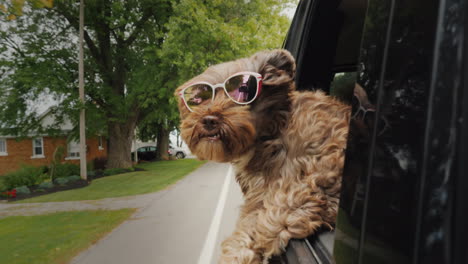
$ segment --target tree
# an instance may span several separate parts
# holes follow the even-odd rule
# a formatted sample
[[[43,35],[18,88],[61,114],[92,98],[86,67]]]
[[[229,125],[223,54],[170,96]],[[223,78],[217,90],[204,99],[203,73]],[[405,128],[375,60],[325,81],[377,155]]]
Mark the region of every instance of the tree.
[[[7,96],[6,103],[1,106],[3,115],[0,117],[5,128],[15,127],[17,133],[26,133],[36,125],[37,114],[27,112],[27,102],[43,92],[56,96],[61,103],[56,109],[57,114],[74,116],[81,107],[85,107],[89,110],[88,129],[93,130],[103,129],[93,125],[95,121],[106,120],[104,125],[109,139],[108,168],[131,166],[130,147],[136,125],[142,117],[142,107],[139,100],[149,88],[141,86],[141,72],[152,66],[147,64],[148,47],[161,45],[165,31],[165,25],[172,12],[170,1],[103,1],[88,1],[86,6],[85,29],[86,56],[85,57],[87,102],[85,106],[81,106],[77,100],[77,78],[76,63],[78,20],[78,4],[67,1],[56,1],[52,9],[42,9],[24,8],[25,15],[19,17],[14,21],[2,23],[8,30],[1,32],[0,41],[8,47],[4,49],[5,56],[0,65],[7,73],[2,76],[2,90]]]
[[[294,1],[269,0],[263,1],[228,1],[208,0],[204,1],[182,0],[174,8],[174,13],[167,24],[168,32],[161,49],[156,51],[160,55],[153,57],[155,64],[161,65],[157,72],[150,73],[160,75],[157,86],[162,88],[157,90],[148,98],[158,98],[170,102],[166,107],[154,106],[155,111],[149,114],[139,127],[139,135],[142,139],[147,138],[159,138],[163,140],[160,147],[158,140],[158,149],[163,156],[167,151],[166,147],[168,140],[169,132],[176,128],[178,123],[178,113],[176,107],[176,99],[172,95],[173,90],[187,80],[203,71],[211,65],[251,55],[258,50],[276,48],[280,48],[290,23],[289,19],[281,13],[285,6],[292,5]],[[148,104],[157,101],[151,100]],[[170,90],[169,97],[165,98],[168,94]]]
[[[3,3],[0,2],[0,14],[6,15],[5,16],[7,20],[12,20],[16,19],[17,16],[21,16],[23,13],[23,8],[25,4],[25,0],[10,0],[9,2]],[[38,8],[52,8],[53,4],[53,0],[28,0],[28,1],[33,7]]]
[[[23,7],[24,15],[12,20],[2,20],[0,38],[0,94],[4,95],[0,100],[0,133],[26,135],[33,130],[53,131],[54,125],[44,128],[38,127],[38,114],[30,109],[40,95],[53,98],[59,104],[53,108],[58,122],[67,116],[72,118],[77,124],[78,112],[84,106],[87,111],[87,135],[106,130],[109,142],[107,167],[131,167],[130,149],[136,125],[157,124],[159,131],[165,130],[163,142],[177,122],[177,115],[173,90],[185,80],[200,72],[209,65],[251,54],[255,50],[279,46],[289,24],[287,18],[280,15],[281,6],[289,2],[285,0],[249,1],[230,1],[208,0],[203,2],[191,0],[172,1],[166,0],[110,0],[86,1],[85,20],[85,79],[86,105],[79,104],[77,93],[77,61],[78,3],[56,0],[52,8],[37,9],[30,5]]]

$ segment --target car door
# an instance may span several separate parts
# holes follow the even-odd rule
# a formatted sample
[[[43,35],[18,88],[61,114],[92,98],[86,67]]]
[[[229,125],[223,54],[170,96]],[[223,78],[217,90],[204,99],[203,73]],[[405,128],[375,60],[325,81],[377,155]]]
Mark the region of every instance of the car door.
[[[463,174],[466,170],[466,106],[468,102],[463,75],[467,58],[464,39],[466,35],[466,1],[458,0],[437,1],[417,0],[322,1],[317,0],[300,3],[284,46],[295,55],[298,64],[296,82],[298,89],[321,89],[353,104],[352,118],[346,156],[340,205],[335,234],[326,233],[301,241],[293,241],[281,261],[287,263],[466,263],[466,226],[460,223],[466,221],[467,207],[462,201],[466,196],[467,181]],[[351,79],[354,70],[356,86],[343,85],[343,79]]]

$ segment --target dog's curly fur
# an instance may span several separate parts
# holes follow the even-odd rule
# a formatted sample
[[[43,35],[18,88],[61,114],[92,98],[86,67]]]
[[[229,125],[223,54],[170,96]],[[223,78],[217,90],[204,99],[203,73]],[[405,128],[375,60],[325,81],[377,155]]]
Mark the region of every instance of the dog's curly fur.
[[[332,227],[336,218],[344,156],[344,150],[347,138],[350,107],[321,92],[296,92],[294,86],[295,62],[290,53],[284,50],[275,50],[256,53],[251,57],[209,67],[205,72],[187,82],[176,90],[176,96],[185,87],[191,83],[202,81],[214,84],[221,83],[230,75],[243,71],[259,72],[263,77],[263,89],[258,98],[252,103],[246,106],[235,104],[219,89],[213,102],[207,106],[201,106],[194,112],[190,112],[180,99],[179,108],[181,116],[181,135],[193,153],[201,159],[232,163],[245,198],[235,232],[223,242],[220,263],[267,263],[271,256],[281,254],[291,238],[305,238],[322,226]],[[214,116],[217,120],[215,131],[206,129],[202,119],[207,116]],[[215,133],[220,134],[220,140],[213,141],[207,138]]]

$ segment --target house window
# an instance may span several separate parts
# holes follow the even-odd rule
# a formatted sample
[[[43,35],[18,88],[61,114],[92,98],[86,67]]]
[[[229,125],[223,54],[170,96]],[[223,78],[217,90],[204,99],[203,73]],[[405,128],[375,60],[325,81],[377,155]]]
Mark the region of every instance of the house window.
[[[7,150],[7,143],[6,139],[2,138],[0,138],[0,156],[4,156],[8,155]]]
[[[98,148],[99,150],[103,150],[104,149],[103,144],[103,138],[104,137],[100,136],[98,138]]]
[[[33,158],[42,158],[44,157],[44,153],[43,138],[41,137],[37,138],[34,138],[33,141]]]
[[[80,156],[80,147],[79,142],[75,141],[70,141],[68,144],[68,158],[71,159],[76,158],[77,160]]]

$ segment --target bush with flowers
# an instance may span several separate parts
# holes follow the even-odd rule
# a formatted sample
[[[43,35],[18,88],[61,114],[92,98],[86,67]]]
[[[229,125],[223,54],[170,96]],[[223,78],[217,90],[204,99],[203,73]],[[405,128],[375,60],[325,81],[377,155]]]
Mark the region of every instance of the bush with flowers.
[[[14,189],[10,191],[5,191],[0,193],[0,196],[8,198],[16,198],[17,193],[16,189]]]

